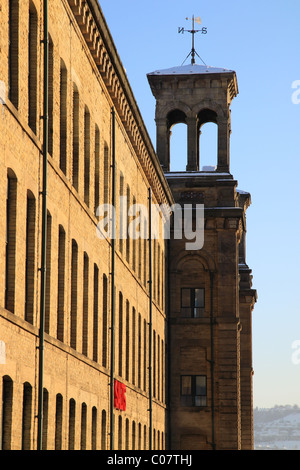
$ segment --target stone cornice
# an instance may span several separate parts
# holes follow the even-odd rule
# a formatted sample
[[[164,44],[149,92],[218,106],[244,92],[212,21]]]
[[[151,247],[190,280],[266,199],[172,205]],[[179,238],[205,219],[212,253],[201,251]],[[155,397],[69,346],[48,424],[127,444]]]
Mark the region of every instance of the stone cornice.
[[[103,14],[97,0],[67,0],[72,11],[97,67],[106,86],[110,95],[112,101],[128,135],[132,145],[137,155],[158,203],[173,204],[173,197],[154,149],[141,115],[125,72],[107,25]]]

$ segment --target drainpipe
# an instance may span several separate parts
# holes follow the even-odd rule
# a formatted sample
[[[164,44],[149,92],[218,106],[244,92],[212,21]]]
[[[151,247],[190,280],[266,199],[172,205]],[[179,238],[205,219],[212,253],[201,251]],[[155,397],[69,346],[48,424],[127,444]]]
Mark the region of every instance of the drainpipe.
[[[111,256],[111,359],[110,382],[110,450],[114,450],[114,376],[115,344],[115,221],[112,217],[112,225]],[[112,207],[115,208],[115,111],[113,107],[111,112],[112,116]]]
[[[211,299],[210,325],[211,333],[211,363],[210,361],[211,369],[211,396],[212,430],[212,448],[214,451],[216,446],[215,443],[215,414],[214,405],[215,407],[214,399],[215,401],[214,392],[214,330],[213,323],[214,325],[213,306],[213,298],[214,276],[214,272],[210,271],[210,283],[211,291],[210,295]]]
[[[152,201],[152,192],[150,187],[149,189],[149,249],[149,450],[152,450],[152,434],[153,436],[152,427],[153,427],[152,420],[152,207],[151,209]]]
[[[42,450],[43,409],[43,385],[44,363],[44,334],[45,312],[45,291],[46,269],[46,250],[47,228],[47,171],[48,149],[48,73],[49,51],[48,24],[48,0],[44,0],[44,37],[43,41],[44,49],[44,74],[43,125],[43,179],[42,202],[42,241],[41,264],[41,283],[40,318],[39,341],[39,369],[38,392],[38,424],[37,447],[38,450]]]

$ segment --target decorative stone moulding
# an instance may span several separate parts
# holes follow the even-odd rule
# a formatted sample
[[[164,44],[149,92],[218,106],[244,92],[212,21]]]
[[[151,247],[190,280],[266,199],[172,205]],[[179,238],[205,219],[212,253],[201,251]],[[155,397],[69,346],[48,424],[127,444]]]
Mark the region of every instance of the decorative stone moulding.
[[[138,157],[147,178],[153,189],[153,193],[158,203],[168,203],[165,193],[161,183],[157,177],[155,169],[153,165],[153,159],[156,155],[152,157],[149,152],[140,131],[140,126],[137,122],[131,109],[131,104],[128,100],[125,92],[119,78],[118,72],[115,68],[103,39],[101,32],[90,8],[86,0],[67,0],[97,67],[126,130],[130,139],[132,145]]]

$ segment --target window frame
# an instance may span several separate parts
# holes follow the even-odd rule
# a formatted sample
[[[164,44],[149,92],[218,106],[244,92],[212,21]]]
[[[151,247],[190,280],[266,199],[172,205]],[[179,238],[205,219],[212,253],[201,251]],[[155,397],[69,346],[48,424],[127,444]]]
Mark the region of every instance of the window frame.
[[[207,406],[207,376],[202,374],[196,375],[186,374],[180,375],[180,401],[182,406],[194,407],[198,408],[202,408]],[[197,387],[197,378],[204,379],[205,381],[205,387],[204,385],[205,393],[201,393],[196,395]],[[191,394],[183,393],[183,379],[189,377],[191,382],[190,386]],[[199,398],[199,404],[197,404],[197,398]]]
[[[181,287],[180,309],[182,318],[183,317],[190,318],[203,318],[205,313],[205,288],[201,287]],[[202,305],[198,307],[195,304],[196,297],[195,293],[197,289],[198,290],[202,291],[201,296],[202,294],[203,300]],[[189,290],[190,292],[189,301],[190,305],[189,306],[183,305],[183,291],[185,290]],[[189,311],[189,315],[183,315],[183,312]],[[198,315],[195,315],[195,312],[196,308],[199,313]]]

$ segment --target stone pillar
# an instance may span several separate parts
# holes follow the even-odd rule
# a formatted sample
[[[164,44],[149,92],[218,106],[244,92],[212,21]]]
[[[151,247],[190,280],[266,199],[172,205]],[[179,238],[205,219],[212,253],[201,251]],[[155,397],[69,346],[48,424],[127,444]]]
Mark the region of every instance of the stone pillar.
[[[166,119],[156,119],[157,133],[157,154],[163,169],[166,172],[170,171],[170,131],[168,127]]]
[[[229,122],[225,119],[218,123],[218,160],[217,171],[222,172],[229,172],[229,154],[230,126]]]
[[[188,132],[188,151],[186,171],[199,171],[198,145],[198,140],[197,117],[187,118]]]

